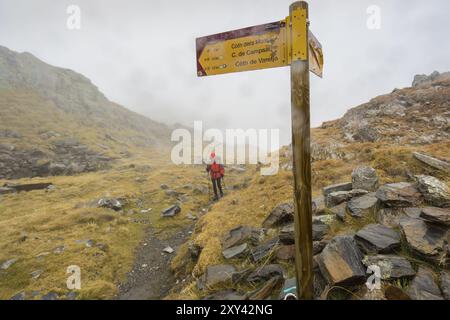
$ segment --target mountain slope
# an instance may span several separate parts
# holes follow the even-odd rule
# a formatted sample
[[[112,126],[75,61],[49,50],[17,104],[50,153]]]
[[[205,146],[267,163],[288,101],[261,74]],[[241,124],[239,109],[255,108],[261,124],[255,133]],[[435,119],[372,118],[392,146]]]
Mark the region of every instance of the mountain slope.
[[[70,70],[50,66],[28,53],[16,53],[0,45],[0,178],[17,178],[31,176],[89,171],[104,167],[115,157],[127,155],[142,148],[158,149],[169,145],[170,131],[167,126],[151,120],[110,101],[85,77]],[[20,165],[14,166],[12,158],[19,159]],[[52,165],[58,169],[52,171]]]

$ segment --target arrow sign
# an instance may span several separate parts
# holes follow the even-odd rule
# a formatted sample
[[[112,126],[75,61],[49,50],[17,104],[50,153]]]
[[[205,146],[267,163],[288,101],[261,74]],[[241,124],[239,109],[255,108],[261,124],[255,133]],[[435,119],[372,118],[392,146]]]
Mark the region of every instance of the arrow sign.
[[[288,65],[285,21],[281,21],[237,30],[218,34],[196,39],[197,51],[197,68],[198,76],[203,76],[270,68],[286,66]]]
[[[197,73],[199,77],[206,76],[263,69],[288,66],[291,62],[290,51],[291,53],[291,45],[288,39],[290,37],[289,18],[285,20],[251,27],[250,27],[203,37],[196,39],[197,65]],[[322,47],[315,37],[310,31],[309,36],[309,46],[310,70],[318,76],[322,77],[323,61]]]

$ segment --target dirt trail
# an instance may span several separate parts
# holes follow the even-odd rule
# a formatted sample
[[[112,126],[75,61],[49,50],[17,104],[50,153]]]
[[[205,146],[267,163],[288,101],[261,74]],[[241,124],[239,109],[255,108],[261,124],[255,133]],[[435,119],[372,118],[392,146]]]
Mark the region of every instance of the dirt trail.
[[[150,228],[137,250],[134,266],[132,270],[128,275],[125,283],[119,285],[119,293],[117,297],[118,300],[158,300],[164,298],[174,286],[176,281],[170,269],[170,263],[177,250],[190,236],[190,232],[194,226],[194,222],[191,226],[181,229],[166,239],[162,240],[156,235],[154,229]],[[163,249],[168,246],[172,247],[176,251],[171,254],[163,253]]]

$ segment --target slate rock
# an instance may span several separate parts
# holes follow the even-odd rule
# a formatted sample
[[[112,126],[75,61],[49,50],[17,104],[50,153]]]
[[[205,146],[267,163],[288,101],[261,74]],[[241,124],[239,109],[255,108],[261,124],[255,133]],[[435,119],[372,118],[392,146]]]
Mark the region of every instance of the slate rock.
[[[31,275],[30,273],[32,279],[37,279],[41,276],[44,271],[42,270],[36,270],[32,272],[31,271]]]
[[[234,290],[223,290],[225,291],[221,291],[213,293],[203,298],[203,300],[220,301],[233,301],[246,300],[247,296]]]
[[[420,217],[427,222],[441,225],[449,227],[450,225],[450,209],[445,208],[441,208],[429,207],[427,208],[423,208],[421,212]]]
[[[446,300],[450,300],[450,271],[442,271],[440,274],[440,285],[443,295]]]
[[[401,217],[405,216],[405,214],[403,208],[381,208],[377,213],[377,219],[378,223],[391,228],[394,228],[399,226],[399,222]]]
[[[64,245],[56,247],[53,251],[53,253],[58,254],[62,254],[65,250],[65,246]]]
[[[365,283],[366,271],[362,264],[362,255],[353,237],[349,236],[337,236],[329,242],[317,259],[318,264],[321,273],[330,285],[335,286],[333,285],[348,287]]]
[[[165,209],[161,212],[162,217],[173,217],[181,212],[181,208],[178,205],[174,205],[170,207]]]
[[[120,211],[123,207],[122,203],[117,199],[113,198],[103,198],[98,200],[97,205],[100,207],[107,208],[111,209],[115,211]]]
[[[387,300],[398,301],[402,301],[411,300],[411,297],[402,289],[396,286],[392,285],[387,285],[384,290],[384,294]]]
[[[378,187],[378,182],[379,180],[377,175],[376,170],[370,167],[359,167],[354,169],[352,173],[352,184],[354,189],[361,189],[369,191],[376,191]]]
[[[282,286],[283,282],[283,277],[279,276],[274,276],[269,280],[259,289],[253,293],[249,296],[249,300],[265,300],[276,294],[278,295],[278,291],[275,291]]]
[[[266,259],[270,257],[270,256],[275,250],[279,242],[279,239],[280,238],[276,237],[272,239],[263,244],[260,245],[251,250],[251,254],[253,262],[258,262],[264,259]]]
[[[287,261],[291,261],[295,260],[295,245],[283,245],[278,248],[276,252],[276,257],[278,260]]]
[[[312,211],[314,215],[318,214],[322,214],[325,213],[326,207],[325,202],[325,198],[324,196],[320,196],[320,197],[313,199],[312,204]]]
[[[366,252],[371,253],[389,253],[396,249],[400,247],[400,235],[394,230],[385,226],[378,224],[371,224],[356,232],[355,239],[360,247]]]
[[[263,230],[245,226],[239,226],[229,231],[222,239],[222,249],[226,249],[240,245],[244,243],[251,245],[255,245],[259,242],[263,234]]]
[[[408,295],[414,300],[443,300],[440,290],[434,279],[435,277],[432,271],[428,269],[420,266],[417,274],[410,284],[407,291]]]
[[[330,212],[336,216],[340,221],[345,221],[347,209],[347,202],[344,202],[340,204],[331,208],[330,207]]]
[[[410,278],[414,277],[416,273],[412,267],[411,263],[405,258],[399,256],[393,255],[377,255],[373,256],[365,256],[363,260],[363,264],[367,267],[374,265],[379,266],[381,273],[381,280],[393,280],[401,278]]]
[[[211,266],[207,266],[204,274],[201,278],[199,284],[200,289],[207,288],[212,288],[216,286],[224,285],[231,281],[233,275],[236,271],[235,267],[231,265],[213,265]]]
[[[450,163],[435,158],[428,155],[422,154],[414,151],[413,155],[416,159],[436,169],[441,170],[444,172],[446,172],[450,173]]]
[[[444,183],[438,179],[431,176],[420,175],[416,177],[419,191],[421,192],[424,197],[425,201],[430,205],[438,207],[450,207],[450,188]]]
[[[23,292],[20,292],[11,297],[9,300],[24,300],[26,299],[26,295],[25,292],[21,291]]]
[[[53,292],[50,292],[41,297],[41,300],[58,300],[59,297],[57,293]]]
[[[264,281],[267,281],[276,276],[281,276],[279,277],[283,278],[284,271],[282,267],[280,265],[276,264],[268,264],[270,265],[265,265],[259,268],[250,274],[247,278],[247,282],[252,283],[256,283]]]
[[[329,241],[327,241],[321,240],[323,241],[313,241],[313,256],[314,256],[322,252],[324,248],[325,248]]]
[[[380,200],[383,205],[387,207],[414,207],[418,205],[422,202],[422,196],[418,190],[415,184],[408,183],[404,182],[399,183],[387,184],[380,187],[376,193],[376,197]]]
[[[279,235],[280,243],[286,245],[291,245],[295,243],[295,228],[294,224],[291,224],[286,226],[281,229]]]
[[[343,191],[333,192],[327,195],[325,202],[326,206],[329,208],[336,206],[344,202],[346,202],[352,199],[353,198],[362,196],[370,192],[360,189],[354,189],[350,191]]]
[[[244,256],[248,253],[249,249],[248,244],[246,243],[244,243],[239,245],[223,250],[222,253],[225,259],[239,258]]]
[[[353,217],[361,218],[362,217],[375,214],[377,210],[378,206],[378,199],[371,193],[358,198],[354,198],[349,201],[347,206],[349,214]]]
[[[400,227],[408,246],[414,255],[422,259],[438,265],[448,265],[448,250],[446,247],[446,243],[448,240],[448,228],[433,224],[428,224],[422,220],[408,217],[404,217],[400,219]]]
[[[330,226],[320,221],[313,221],[312,228],[312,233],[313,241],[318,241],[322,240],[324,236],[328,233]]]
[[[350,182],[344,182],[346,183],[341,183],[328,186],[323,188],[322,191],[325,198],[327,197],[327,195],[333,192],[344,191],[349,191],[353,189],[352,183]]]
[[[272,210],[272,211],[263,223],[263,227],[268,228],[273,228],[285,225],[293,222],[294,220],[294,205],[291,203],[285,203],[279,205]]]
[[[10,259],[6,261],[5,261],[1,264],[0,269],[5,270],[6,270],[11,267],[11,266],[17,262],[17,259]]]

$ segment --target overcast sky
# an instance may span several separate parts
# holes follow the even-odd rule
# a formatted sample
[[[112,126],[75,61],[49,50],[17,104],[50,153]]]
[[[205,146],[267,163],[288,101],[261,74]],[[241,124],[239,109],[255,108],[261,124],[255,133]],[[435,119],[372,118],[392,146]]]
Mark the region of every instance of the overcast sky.
[[[206,127],[225,128],[280,128],[282,143],[290,143],[290,91],[289,68],[272,69],[202,78],[196,77],[195,41],[197,37],[283,19],[288,14],[289,0],[171,0],[70,0],[0,0],[0,44],[16,51],[28,51],[50,64],[72,69],[90,78],[108,98],[156,120],[171,123],[178,122],[192,126],[194,120],[203,120]],[[391,92],[395,88],[410,86],[414,74],[450,70],[450,18],[450,0],[385,0],[315,0],[310,2],[311,29],[323,45],[326,65],[323,80],[312,75],[311,90],[312,126],[343,116],[346,110],[365,102],[378,95]],[[81,7],[81,30],[68,30],[66,9],[71,3]],[[367,7],[377,5],[381,10],[381,30],[370,30],[367,26]]]

